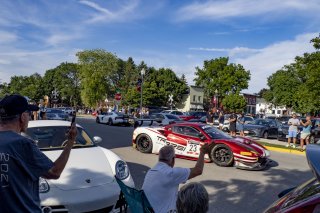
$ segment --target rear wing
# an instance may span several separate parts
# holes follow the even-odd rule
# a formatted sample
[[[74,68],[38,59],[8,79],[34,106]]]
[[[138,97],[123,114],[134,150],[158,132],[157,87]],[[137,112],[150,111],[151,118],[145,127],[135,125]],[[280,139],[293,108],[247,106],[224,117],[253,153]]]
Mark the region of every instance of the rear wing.
[[[149,126],[149,127],[153,125],[157,126],[161,126],[163,125],[154,119],[135,119],[134,122],[134,129],[136,129],[138,127],[145,126]]]

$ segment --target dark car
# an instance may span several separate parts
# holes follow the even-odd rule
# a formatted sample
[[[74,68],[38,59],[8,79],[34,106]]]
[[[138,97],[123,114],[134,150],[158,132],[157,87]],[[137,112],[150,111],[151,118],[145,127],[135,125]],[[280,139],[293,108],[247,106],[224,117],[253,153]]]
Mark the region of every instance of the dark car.
[[[187,121],[189,122],[195,122],[202,123],[206,123],[206,116],[203,116],[203,117],[196,119],[191,119]]]
[[[181,119],[187,121],[191,119],[198,119],[202,117],[207,115],[207,112],[201,111],[188,111],[190,112],[186,112],[185,115],[178,116],[181,118]]]
[[[257,119],[253,121],[248,123],[249,124],[244,124],[244,133],[250,136],[262,138],[277,138],[278,134],[278,123],[276,120],[268,119]],[[237,128],[238,130],[238,125]]]
[[[307,159],[310,167],[315,177],[299,186],[285,190],[278,195],[279,199],[275,202],[267,209],[266,208],[265,213],[292,213],[305,212],[316,213],[320,212],[320,162],[320,145],[308,145],[306,151]]]

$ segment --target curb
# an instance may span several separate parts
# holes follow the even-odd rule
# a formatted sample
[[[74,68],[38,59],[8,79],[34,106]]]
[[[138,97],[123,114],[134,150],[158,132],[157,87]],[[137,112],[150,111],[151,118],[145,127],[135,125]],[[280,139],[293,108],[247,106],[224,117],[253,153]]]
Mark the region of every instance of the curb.
[[[268,150],[273,151],[284,153],[288,153],[298,155],[305,155],[305,151],[301,152],[302,151],[291,149],[287,149],[275,147],[269,146],[263,146],[266,147]]]

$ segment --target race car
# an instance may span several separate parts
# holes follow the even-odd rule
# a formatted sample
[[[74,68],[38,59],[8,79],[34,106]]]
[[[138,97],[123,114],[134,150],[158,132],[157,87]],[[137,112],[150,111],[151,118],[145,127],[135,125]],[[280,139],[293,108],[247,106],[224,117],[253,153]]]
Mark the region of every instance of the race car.
[[[210,145],[210,153],[204,157],[207,162],[213,162],[219,166],[235,166],[240,169],[253,170],[261,170],[268,166],[270,153],[265,147],[248,138],[242,137],[232,137],[220,130],[212,126],[200,123],[182,122],[184,123],[177,123],[161,127],[137,127],[133,133],[133,147],[143,153],[153,153],[157,154],[161,148],[166,145],[171,145],[175,146],[176,156],[179,157],[193,160],[198,158],[200,151],[200,147],[206,143]]]
[[[102,123],[112,126],[110,125],[122,124],[126,125],[130,125],[129,120],[129,116],[119,112],[106,112],[108,113],[104,113],[97,115],[96,119],[96,123]]]

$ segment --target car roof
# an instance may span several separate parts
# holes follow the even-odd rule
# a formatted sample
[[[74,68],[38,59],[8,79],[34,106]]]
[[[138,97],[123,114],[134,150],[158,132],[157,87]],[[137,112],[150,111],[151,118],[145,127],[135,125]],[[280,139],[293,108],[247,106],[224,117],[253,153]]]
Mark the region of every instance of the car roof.
[[[29,121],[28,126],[28,128],[38,127],[55,126],[64,126],[68,127],[72,124],[71,123],[70,121],[52,120],[37,120],[33,121]],[[81,126],[77,124],[77,125],[75,126],[83,128]]]
[[[187,126],[196,127],[200,127],[206,125],[206,124],[199,123],[185,122],[178,122],[180,123],[176,123],[168,125],[168,126],[172,127],[173,126]]]

